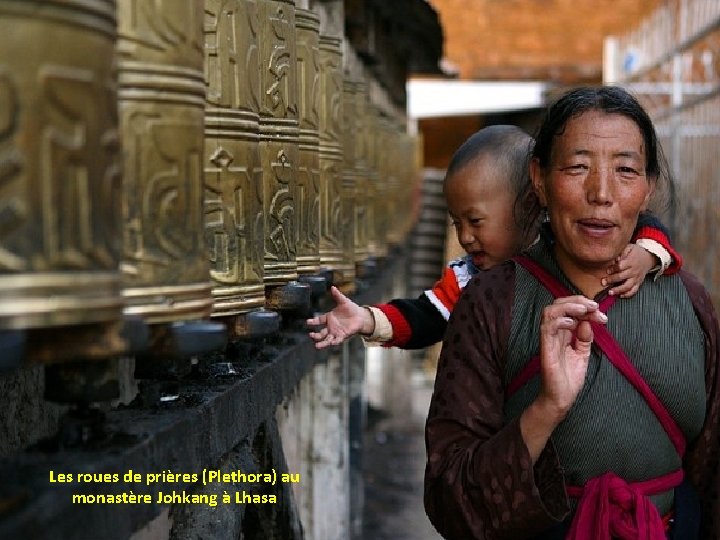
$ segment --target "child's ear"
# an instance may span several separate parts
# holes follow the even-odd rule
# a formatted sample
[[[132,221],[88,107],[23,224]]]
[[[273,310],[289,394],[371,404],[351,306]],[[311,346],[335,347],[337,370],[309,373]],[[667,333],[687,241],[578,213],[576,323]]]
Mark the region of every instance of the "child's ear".
[[[530,163],[530,175],[533,188],[542,206],[547,208],[547,199],[545,191],[544,177],[542,169],[537,158],[533,158]]]

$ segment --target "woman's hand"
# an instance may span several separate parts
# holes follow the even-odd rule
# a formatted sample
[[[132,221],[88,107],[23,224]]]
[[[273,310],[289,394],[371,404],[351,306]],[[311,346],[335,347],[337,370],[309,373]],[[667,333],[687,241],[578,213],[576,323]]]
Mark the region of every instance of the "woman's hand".
[[[374,320],[369,310],[360,306],[349,299],[333,286],[331,290],[331,294],[336,304],[335,308],[329,312],[306,321],[307,326],[324,326],[318,332],[309,332],[310,338],[314,340],[316,349],[322,349],[329,346],[338,345],[358,333],[371,334],[374,329]]]
[[[543,310],[540,328],[540,366],[541,387],[537,398],[521,416],[520,425],[523,437],[534,463],[556,426],[563,420],[574,403],[584,384],[593,338],[590,322],[606,323],[607,317],[600,311],[597,303],[583,296],[571,296],[557,299]]]
[[[604,324],[608,319],[599,309],[597,303],[583,296],[573,296],[557,299],[543,310],[540,329],[541,387],[539,399],[544,399],[546,403],[557,411],[558,419],[562,420],[574,402],[584,383],[593,337],[590,321]]]
[[[655,256],[642,247],[631,243],[623,251],[623,252],[607,270],[609,276],[602,279],[602,286],[606,287],[611,284],[619,284],[608,291],[610,295],[617,295],[623,298],[628,298],[636,294],[646,276],[659,262]]]

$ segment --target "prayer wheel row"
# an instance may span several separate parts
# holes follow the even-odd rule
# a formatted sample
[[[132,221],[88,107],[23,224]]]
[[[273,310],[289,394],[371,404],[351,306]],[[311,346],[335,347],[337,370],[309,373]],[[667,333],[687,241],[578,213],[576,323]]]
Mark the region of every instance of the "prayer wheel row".
[[[296,8],[292,0],[83,0],[4,0],[0,5],[0,221],[0,330],[45,329],[76,325],[115,325],[125,317],[138,317],[151,325],[242,315],[267,306],[273,290],[300,278],[330,272],[335,283],[351,291],[357,268],[371,257],[384,257],[389,243],[401,243],[411,221],[410,204],[418,177],[415,141],[370,103],[366,82],[343,80],[342,36],[321,36],[319,18],[310,11]]]

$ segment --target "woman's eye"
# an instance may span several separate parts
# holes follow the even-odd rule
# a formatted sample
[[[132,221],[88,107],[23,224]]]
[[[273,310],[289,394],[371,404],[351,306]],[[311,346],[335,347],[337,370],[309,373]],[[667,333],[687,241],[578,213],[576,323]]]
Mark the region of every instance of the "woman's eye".
[[[588,166],[584,164],[573,164],[563,168],[563,172],[564,171],[571,174],[579,174],[584,172],[588,170]]]
[[[622,166],[618,168],[618,170],[621,174],[628,175],[637,175],[638,171],[635,169],[631,167],[626,166]]]
[[[478,226],[483,223],[483,219],[479,218],[473,218],[475,219],[470,219],[470,224],[474,226]]]

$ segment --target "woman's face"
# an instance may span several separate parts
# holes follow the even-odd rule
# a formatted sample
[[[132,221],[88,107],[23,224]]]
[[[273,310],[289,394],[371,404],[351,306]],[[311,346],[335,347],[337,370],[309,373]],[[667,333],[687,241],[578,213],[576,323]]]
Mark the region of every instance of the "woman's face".
[[[619,255],[630,240],[640,212],[646,208],[654,187],[654,179],[646,176],[646,155],[643,137],[636,123],[626,116],[593,110],[570,119],[561,133],[555,137],[548,170],[542,170],[536,160],[531,163],[531,174],[534,187],[542,204],[547,206],[550,223],[556,239],[555,254],[559,262],[567,273],[567,265],[588,270],[605,268]]]

